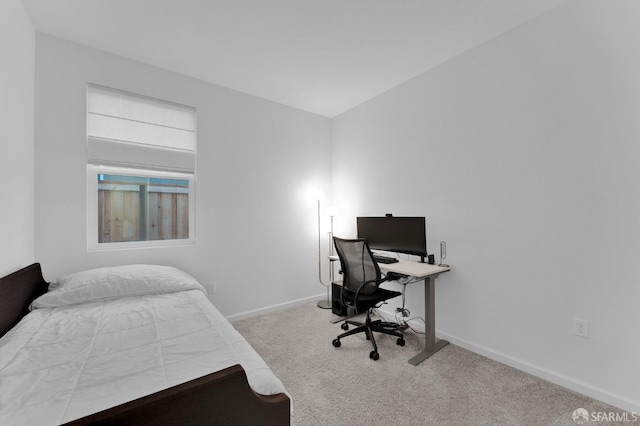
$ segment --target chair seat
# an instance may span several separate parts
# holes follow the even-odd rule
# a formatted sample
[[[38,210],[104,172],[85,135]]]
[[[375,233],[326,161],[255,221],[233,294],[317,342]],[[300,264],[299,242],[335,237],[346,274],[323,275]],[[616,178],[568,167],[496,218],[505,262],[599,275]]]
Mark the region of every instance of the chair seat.
[[[358,297],[358,305],[363,307],[372,306],[380,302],[399,296],[402,296],[400,292],[379,288],[373,292],[369,294],[360,294]],[[348,289],[343,289],[343,298],[348,302],[353,302],[355,297],[355,293],[347,290]]]

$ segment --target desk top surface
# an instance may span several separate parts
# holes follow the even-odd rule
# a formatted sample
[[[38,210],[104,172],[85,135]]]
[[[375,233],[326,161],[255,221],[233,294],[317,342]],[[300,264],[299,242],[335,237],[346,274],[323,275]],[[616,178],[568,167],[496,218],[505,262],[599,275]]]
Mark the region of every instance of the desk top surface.
[[[436,275],[450,270],[450,266],[441,266],[401,259],[400,258],[399,262],[387,264],[379,264],[379,266],[382,271],[391,272],[412,276],[418,278],[424,278],[432,275]]]
[[[381,270],[387,272],[392,272],[400,274],[412,276],[418,278],[425,278],[432,275],[436,275],[450,270],[451,266],[441,266],[418,262],[410,260],[400,259],[395,263],[386,264],[380,263],[378,264]],[[330,256],[330,260],[339,260],[338,255]]]

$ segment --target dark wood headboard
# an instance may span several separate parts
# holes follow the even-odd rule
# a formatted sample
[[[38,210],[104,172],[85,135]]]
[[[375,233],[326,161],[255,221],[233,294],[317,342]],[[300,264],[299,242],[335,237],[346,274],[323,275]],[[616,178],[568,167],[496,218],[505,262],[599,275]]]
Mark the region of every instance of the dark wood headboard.
[[[35,263],[8,275],[0,279],[0,337],[5,334],[29,312],[28,307],[33,300],[46,292],[48,288],[48,284],[43,278],[40,263]]]

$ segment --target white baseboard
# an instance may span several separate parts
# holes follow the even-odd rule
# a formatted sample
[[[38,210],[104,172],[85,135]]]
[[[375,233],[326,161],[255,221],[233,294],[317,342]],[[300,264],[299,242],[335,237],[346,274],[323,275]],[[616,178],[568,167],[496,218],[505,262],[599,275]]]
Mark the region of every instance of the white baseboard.
[[[525,372],[571,390],[606,403],[623,410],[640,415],[640,402],[631,400],[625,397],[606,390],[582,381],[531,363],[525,360],[520,359],[458,337],[436,329],[436,334],[438,338],[446,340],[453,344],[496,361]],[[379,309],[376,311],[387,320],[395,320],[393,313]],[[424,324],[419,323],[411,324],[413,328],[422,332],[424,331]]]
[[[239,320],[253,317],[259,315],[277,311],[289,308],[307,303],[316,300],[323,300],[327,298],[326,293],[316,295],[307,297],[291,301],[269,306],[253,310],[231,315],[226,317],[229,322],[231,322]]]
[[[436,330],[436,335],[440,338],[447,340],[451,343],[487,357],[553,383],[627,411],[640,414],[640,402],[631,400],[625,397],[606,390],[574,378],[536,365],[529,362],[488,348],[457,337],[448,333]]]

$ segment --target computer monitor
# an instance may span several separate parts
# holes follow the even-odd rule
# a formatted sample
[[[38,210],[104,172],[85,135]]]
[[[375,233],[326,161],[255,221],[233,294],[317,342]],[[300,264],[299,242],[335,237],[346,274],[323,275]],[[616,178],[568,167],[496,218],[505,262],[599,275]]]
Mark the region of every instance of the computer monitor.
[[[374,249],[421,256],[421,262],[427,256],[426,233],[426,221],[425,217],[396,217],[389,215],[382,217],[357,217],[357,232],[358,238],[366,238],[370,248]]]

